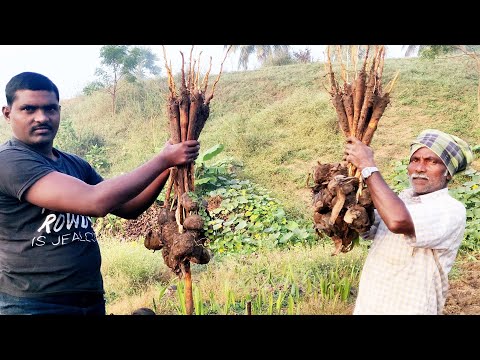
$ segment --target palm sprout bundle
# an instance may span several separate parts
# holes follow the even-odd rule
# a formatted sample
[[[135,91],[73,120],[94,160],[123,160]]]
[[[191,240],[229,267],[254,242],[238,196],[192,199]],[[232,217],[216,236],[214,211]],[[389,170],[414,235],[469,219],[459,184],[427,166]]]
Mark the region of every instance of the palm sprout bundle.
[[[162,254],[165,264],[177,275],[185,278],[185,293],[187,314],[193,314],[193,304],[190,263],[206,264],[210,261],[211,253],[204,245],[206,238],[203,230],[204,222],[198,212],[200,207],[205,205],[195,200],[194,162],[187,165],[178,166],[171,169],[167,185],[164,205],[159,214],[158,221],[161,230],[157,232],[149,231],[145,239],[145,246],[149,249],[158,250],[162,249]],[[193,47],[192,45],[188,69],[186,72],[184,55],[181,51],[182,62],[180,88],[176,87],[171,67],[168,63],[165,48],[163,48],[168,80],[169,94],[167,105],[171,142],[175,144],[187,140],[197,140],[209,116],[210,110],[210,102],[214,95],[215,87],[220,78],[229,47],[226,52],[218,75],[208,92],[208,84],[212,61],[211,56],[209,68],[200,83],[200,61],[201,51],[197,60],[192,59]]]
[[[337,46],[335,59],[338,63],[339,76],[335,74],[332,64],[332,48],[328,46],[325,67],[330,86],[329,92],[332,103],[336,111],[339,127],[345,137],[354,136],[369,146],[377,127],[380,119],[390,101],[390,94],[398,74],[394,78],[383,92],[382,78],[385,50],[384,46],[376,46],[372,56],[370,46],[366,47],[361,66],[357,72],[357,65],[359,61],[359,47],[352,46],[347,57],[347,61],[343,63],[342,54],[342,47]],[[317,164],[313,171],[314,184],[312,191],[315,229],[319,235],[324,234],[332,238],[335,245],[335,250],[332,255],[350,251],[361,233],[366,232],[372,224],[374,219],[374,208],[370,194],[362,179],[359,171],[351,164],[347,165],[345,160],[337,163]],[[341,77],[342,85],[336,78]]]

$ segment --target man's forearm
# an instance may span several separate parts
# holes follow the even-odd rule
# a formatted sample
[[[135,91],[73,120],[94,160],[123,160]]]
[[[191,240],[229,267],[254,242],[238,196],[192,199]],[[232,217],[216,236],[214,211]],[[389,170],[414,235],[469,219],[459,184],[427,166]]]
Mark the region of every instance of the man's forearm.
[[[414,226],[409,212],[404,203],[387,184],[379,172],[374,172],[366,181],[368,187],[372,198],[372,200],[378,213],[385,223],[389,230],[395,233],[401,233],[407,235],[415,236]]]
[[[167,169],[160,174],[147,188],[134,198],[113,211],[112,210],[112,214],[119,216],[126,219],[135,219],[151,206],[157,198],[160,193],[165,185],[168,179],[170,173],[170,169]]]
[[[152,189],[144,197],[151,197],[152,195],[159,186],[160,180],[160,175],[169,167],[160,154],[146,163],[129,173],[110,179],[104,181],[96,185],[94,190],[97,194],[97,203],[102,205],[102,212],[106,214],[113,212],[121,206],[132,200],[142,193],[148,187],[152,184]],[[158,181],[157,186],[153,186],[154,181]]]

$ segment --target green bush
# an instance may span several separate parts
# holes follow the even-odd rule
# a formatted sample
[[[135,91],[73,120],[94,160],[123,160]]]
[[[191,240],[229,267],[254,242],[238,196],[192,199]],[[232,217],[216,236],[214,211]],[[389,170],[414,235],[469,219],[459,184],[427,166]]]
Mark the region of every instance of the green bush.
[[[305,221],[295,220],[289,217],[278,200],[270,196],[269,192],[247,180],[237,179],[236,170],[241,167],[241,163],[228,159],[220,160],[208,166],[204,163],[219,154],[223,149],[223,145],[216,145],[206,151],[204,155],[200,156],[200,162],[196,171],[196,190],[195,197],[203,198],[210,202],[217,201],[217,206],[207,213],[204,208],[200,210],[200,215],[206,220],[204,229],[207,235],[209,247],[216,253],[250,253],[262,248],[283,248],[298,244],[311,244],[317,241],[317,236],[313,229],[313,224]]]
[[[75,154],[85,159],[98,171],[108,171],[110,164],[107,158],[105,143],[104,139],[92,132],[78,133],[73,126],[73,122],[70,118],[66,117],[61,121],[59,130],[55,140],[55,146],[59,148],[60,150]]]
[[[466,209],[467,222],[463,241],[460,250],[463,251],[476,251],[480,250],[480,172],[473,170],[467,170],[461,177],[467,177],[467,181],[465,181],[460,185],[450,190],[451,195],[464,204]]]

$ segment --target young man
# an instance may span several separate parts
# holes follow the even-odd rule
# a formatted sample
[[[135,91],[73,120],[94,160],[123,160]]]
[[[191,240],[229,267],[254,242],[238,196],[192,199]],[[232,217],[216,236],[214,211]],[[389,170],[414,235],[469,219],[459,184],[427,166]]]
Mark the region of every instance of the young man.
[[[149,161],[130,172],[112,179],[104,180],[83,158],[55,149],[53,144],[60,122],[59,90],[50,79],[40,74],[25,71],[13,77],[6,86],[7,105],[2,108],[3,115],[11,127],[14,136],[0,147],[0,314],[80,314],[105,315],[105,307],[103,282],[100,270],[101,258],[99,246],[89,217],[102,217],[110,213],[128,219],[136,218],[154,202],[168,178],[169,168],[194,161],[199,154],[199,142],[192,140],[173,145],[168,142],[160,153]]]
[[[389,188],[376,167],[372,149],[353,137],[349,138],[345,148],[346,160],[360,169],[372,196],[373,202],[376,208],[376,220],[369,233],[361,235],[365,239],[374,239],[360,277],[359,291],[353,314],[442,314],[448,288],[448,276],[462,240],[466,224],[466,210],[463,204],[456,200],[448,194],[447,184],[455,174],[466,169],[474,157],[467,143],[455,136],[437,130],[429,129],[422,132],[411,144],[408,171],[411,187],[398,196]]]

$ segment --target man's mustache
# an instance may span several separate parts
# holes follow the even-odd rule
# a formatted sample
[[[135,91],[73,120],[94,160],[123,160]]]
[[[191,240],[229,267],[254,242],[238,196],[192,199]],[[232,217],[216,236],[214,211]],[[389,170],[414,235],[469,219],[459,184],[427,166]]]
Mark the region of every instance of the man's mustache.
[[[32,128],[32,132],[33,131],[40,129],[45,129],[52,130],[52,128],[48,125],[38,125],[40,126],[36,126]]]
[[[423,174],[419,174],[415,173],[410,176],[412,180],[413,179],[422,179],[429,180],[429,177],[427,175]]]

